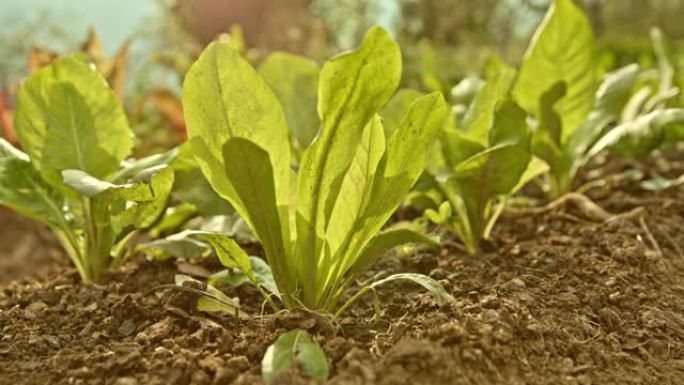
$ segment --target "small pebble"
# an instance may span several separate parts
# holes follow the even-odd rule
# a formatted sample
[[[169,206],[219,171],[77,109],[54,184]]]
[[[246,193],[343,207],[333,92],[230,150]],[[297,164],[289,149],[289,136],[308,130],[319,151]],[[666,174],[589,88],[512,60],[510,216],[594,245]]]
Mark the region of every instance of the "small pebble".
[[[41,301],[37,301],[28,305],[24,310],[24,317],[31,320],[34,319],[38,318],[42,312],[46,309],[47,309],[48,305]]]
[[[131,377],[119,377],[114,383],[114,385],[137,385],[139,384],[137,380],[135,378]]]
[[[130,319],[125,321],[119,326],[118,330],[119,334],[125,337],[132,335],[136,328],[136,327],[135,323],[131,320]]]
[[[491,309],[486,309],[482,311],[481,316],[482,321],[487,323],[494,322],[498,321],[500,317],[499,313],[495,310]]]
[[[526,286],[525,282],[521,279],[519,278],[515,278],[510,281],[511,286],[518,288],[525,288]]]

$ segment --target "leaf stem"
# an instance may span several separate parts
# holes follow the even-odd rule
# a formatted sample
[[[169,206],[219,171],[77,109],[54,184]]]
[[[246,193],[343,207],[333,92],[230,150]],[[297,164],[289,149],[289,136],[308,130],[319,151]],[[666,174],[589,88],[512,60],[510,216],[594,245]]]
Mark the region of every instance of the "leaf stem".
[[[76,238],[72,231],[68,229],[53,227],[52,230],[65,251],[76,267],[82,280],[87,283],[90,282],[90,277],[84,267],[82,253]]]
[[[371,286],[364,286],[345,302],[341,308],[334,313],[333,320],[337,320],[339,316],[353,304],[356,302],[364,295],[369,291],[372,290]]]

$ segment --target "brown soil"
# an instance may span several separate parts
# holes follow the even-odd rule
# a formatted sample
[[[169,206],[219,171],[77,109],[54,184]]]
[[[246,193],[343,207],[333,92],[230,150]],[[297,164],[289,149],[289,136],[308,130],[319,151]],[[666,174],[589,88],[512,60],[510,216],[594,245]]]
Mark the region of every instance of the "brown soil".
[[[31,220],[14,213],[3,207],[0,207],[0,286],[20,277],[39,277],[44,276],[59,265],[67,266],[68,260],[60,250],[57,241],[52,237],[50,231],[43,226]]]
[[[617,187],[592,190],[590,196],[606,210],[619,214],[642,206],[644,212],[605,223],[594,223],[575,207],[558,208],[544,214],[504,216],[486,253],[476,257],[464,256],[454,241],[446,241],[440,250],[386,258],[372,272],[421,272],[441,280],[458,301],[458,305],[439,309],[429,295],[409,284],[398,284],[381,290],[382,319],[374,325],[372,306],[365,302],[334,325],[324,317],[302,313],[286,313],[251,316],[238,321],[228,315],[212,316],[192,311],[194,298],[190,294],[175,292],[148,293],[155,286],[172,282],[178,264],[134,261],[115,273],[103,286],[84,287],[72,268],[59,267],[46,277],[10,283],[0,287],[0,384],[260,384],[260,362],[268,345],[282,332],[294,328],[308,329],[320,341],[333,366],[330,384],[684,384],[684,185],[657,193],[638,190],[635,182],[625,181]],[[684,171],[684,153],[679,152],[668,161],[637,164],[613,161],[592,174],[615,173],[632,167],[675,177]],[[248,314],[259,314],[261,302],[250,287],[226,292],[240,297]],[[304,384],[308,381],[292,375],[275,382],[279,384]],[[213,271],[218,265],[210,260],[201,266]]]

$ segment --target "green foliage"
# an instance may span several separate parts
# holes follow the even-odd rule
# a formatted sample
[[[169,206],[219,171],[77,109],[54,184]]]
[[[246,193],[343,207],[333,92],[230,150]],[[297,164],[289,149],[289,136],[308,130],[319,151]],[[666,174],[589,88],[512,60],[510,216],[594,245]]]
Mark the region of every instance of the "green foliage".
[[[358,49],[337,56],[325,63],[320,72],[317,100],[320,129],[315,139],[302,155],[298,174],[292,170],[287,121],[277,97],[255,70],[225,43],[212,43],[187,73],[183,94],[190,143],[198,163],[214,190],[239,212],[262,245],[281,298],[288,309],[298,306],[333,311],[349,285],[379,256],[376,252],[366,252],[386,222],[426,167],[429,144],[445,120],[447,108],[439,92],[420,97],[413,103],[393,134],[388,138],[377,113],[394,92],[399,82],[401,67],[401,55],[398,47],[384,30],[376,28],[370,31]],[[244,252],[226,249],[233,258],[244,259]]]
[[[0,204],[7,206],[24,215],[49,226],[58,226],[63,219],[61,209],[64,203],[63,197],[53,188],[44,181],[38,172],[31,164],[27,155],[11,146],[8,142],[0,137],[0,147],[3,151],[0,155]]]
[[[567,88],[564,96],[555,107],[560,117],[564,131],[562,137],[563,141],[582,124],[592,108],[592,97],[596,87],[594,38],[589,19],[573,0],[554,0],[543,22],[538,28],[526,53],[514,91],[516,99],[520,105],[540,120],[542,112],[539,102],[542,95],[557,83],[565,83]]]
[[[277,379],[279,375],[296,370],[307,377],[320,381],[325,381],[329,375],[329,365],[324,352],[306,331],[296,329],[283,334],[271,345],[268,348],[262,361],[262,376],[266,384],[271,384]]]
[[[600,85],[596,82],[597,65],[593,37],[587,17],[571,0],[555,0],[531,42],[514,89],[515,100],[536,118],[532,142],[532,153],[547,163],[549,170],[549,198],[555,198],[571,190],[573,180],[579,168],[603,150],[609,148],[623,155],[636,156],[647,154],[657,148],[682,139],[683,116],[678,109],[667,109],[667,102],[679,92],[673,85],[672,67],[668,62],[661,34],[657,31],[653,33],[654,48],[658,59],[657,80],[652,82],[642,80],[649,77],[634,63],[607,74]]]
[[[165,208],[166,200],[174,180],[172,170],[165,165],[174,154],[157,156],[121,164],[130,151],[132,140],[123,110],[104,80],[79,56],[69,56],[57,60],[51,65],[37,72],[26,81],[19,92],[15,124],[20,141],[27,154],[22,153],[4,141],[0,141],[0,203],[49,226],[55,233],[85,282],[98,281],[109,266],[113,258],[122,259],[126,251],[125,244],[138,230],[151,227]]]
[[[229,215],[235,212],[231,206],[214,191],[202,172],[192,153],[191,145],[186,142],[176,150],[177,154],[170,163],[174,171],[175,177],[172,196],[179,201],[192,204],[200,215],[206,217],[222,215]]]
[[[392,135],[399,127],[402,119],[405,113],[409,108],[419,97],[423,96],[423,94],[417,91],[410,89],[400,89],[388,102],[379,113],[383,118],[383,124],[385,131],[385,136],[388,137]]]
[[[492,71],[487,82],[480,88],[469,107],[462,122],[463,131],[447,127],[442,130],[439,142],[439,150],[435,152],[429,168],[431,182],[423,187],[427,191],[433,190],[431,195],[426,195],[427,208],[425,216],[433,222],[442,224],[458,235],[470,253],[478,252],[481,241],[487,237],[503,206],[506,196],[512,193],[523,182],[522,177],[530,178],[535,176],[534,172],[525,176],[530,160],[530,133],[526,123],[526,113],[510,99],[509,95],[515,73],[512,69],[503,66]]]
[[[276,285],[270,268],[264,260],[258,257],[250,256],[251,270],[254,280],[250,276],[242,271],[237,269],[230,269],[222,270],[212,275],[209,279],[209,284],[214,285],[225,284],[236,287],[246,283],[250,283],[265,290],[268,294],[279,298],[278,290]]]
[[[665,40],[659,29],[653,29],[651,33],[654,51],[657,61],[656,76],[649,77],[647,72],[641,73],[641,77],[649,80],[638,82],[632,81],[632,90],[636,89],[622,100],[623,109],[614,109],[614,113],[619,115],[618,125],[594,144],[587,156],[589,158],[607,148],[621,156],[632,157],[646,156],[656,149],[670,147],[679,141],[684,140],[684,108],[673,108],[676,96],[682,91],[674,85],[674,69],[668,58]]]
[[[62,188],[61,170],[70,169],[81,170],[96,178],[105,178],[117,170],[121,161],[130,154],[132,143],[132,135],[122,108],[111,90],[100,75],[85,60],[84,56],[74,55],[59,59],[53,64],[36,72],[24,82],[18,95],[18,103],[14,118],[18,137],[23,148],[30,156],[32,164],[45,180],[57,189]]]
[[[292,132],[292,139],[293,147],[298,158],[301,154],[312,142],[318,131],[319,122],[316,108],[317,104],[318,79],[320,70],[319,66],[312,60],[299,56],[282,52],[277,52],[270,55],[261,65],[258,70],[259,73],[269,87],[277,97],[284,111],[287,123]]]

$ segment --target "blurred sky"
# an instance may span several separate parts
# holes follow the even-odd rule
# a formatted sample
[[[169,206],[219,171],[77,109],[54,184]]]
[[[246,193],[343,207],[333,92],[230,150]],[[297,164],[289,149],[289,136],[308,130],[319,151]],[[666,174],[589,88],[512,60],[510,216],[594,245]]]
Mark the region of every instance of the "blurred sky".
[[[59,25],[69,36],[76,37],[80,42],[85,36],[90,26],[96,26],[101,35],[107,53],[113,53],[119,46],[131,33],[139,28],[146,18],[153,16],[158,9],[154,0],[0,0],[0,35],[16,30],[18,25],[32,25],[43,22]],[[41,43],[45,44],[54,43],[50,39],[57,36],[40,36]]]

